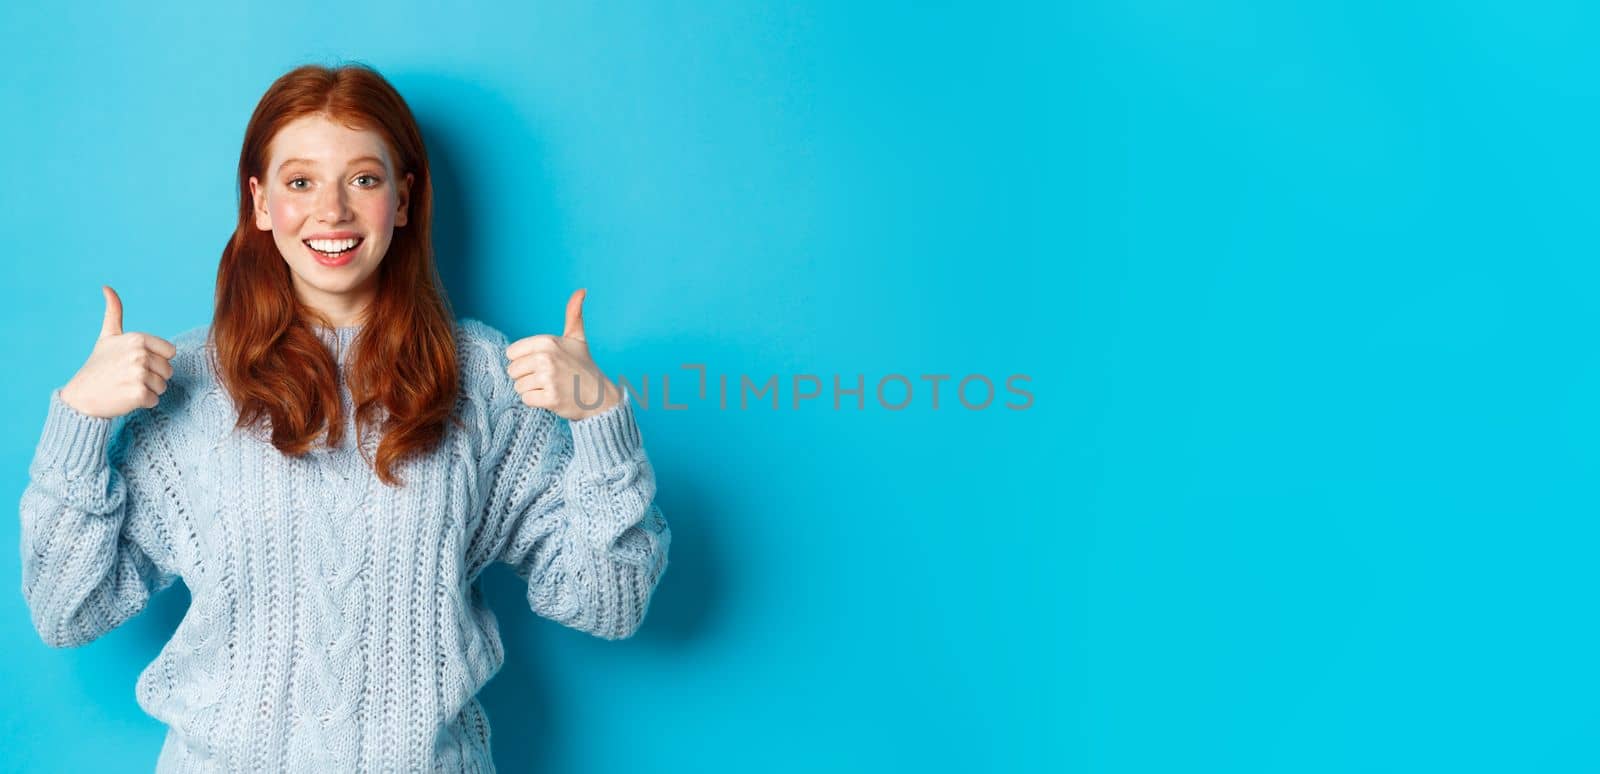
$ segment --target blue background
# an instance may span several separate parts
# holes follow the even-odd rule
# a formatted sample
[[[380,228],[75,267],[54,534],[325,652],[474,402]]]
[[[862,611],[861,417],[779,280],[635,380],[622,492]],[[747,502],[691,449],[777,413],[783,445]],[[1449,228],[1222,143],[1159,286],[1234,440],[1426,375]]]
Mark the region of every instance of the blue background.
[[[418,112],[437,170],[437,250],[455,307],[517,337],[560,330],[566,296],[585,285],[590,346],[610,375],[675,374],[672,412],[655,402],[639,416],[676,542],[643,632],[608,643],[532,616],[506,567],[485,582],[509,646],[508,665],[484,691],[502,771],[1599,771],[1595,540],[1597,393],[1592,197],[1598,132],[1597,13],[1582,2],[1141,2],[1055,4],[760,2],[410,5],[390,2],[64,6],[10,3],[0,13],[9,72],[0,80],[5,383],[3,465],[9,496],[19,498],[48,397],[87,358],[102,319],[101,282],[121,292],[127,329],[170,335],[208,321],[217,258],[234,221],[233,171],[248,113],[273,78],[300,62],[366,61],[388,75]],[[85,649],[49,650],[30,627],[14,549],[0,567],[14,592],[0,596],[3,762],[8,769],[140,771],[153,767],[164,729],[136,707],[133,682],[177,624],[188,598],[178,585],[132,621]],[[741,411],[694,399],[689,362],[726,375],[912,376],[918,390],[906,410],[832,408],[831,398]],[[964,410],[945,387],[936,411],[920,374],[1007,376],[1030,375],[1031,408]]]

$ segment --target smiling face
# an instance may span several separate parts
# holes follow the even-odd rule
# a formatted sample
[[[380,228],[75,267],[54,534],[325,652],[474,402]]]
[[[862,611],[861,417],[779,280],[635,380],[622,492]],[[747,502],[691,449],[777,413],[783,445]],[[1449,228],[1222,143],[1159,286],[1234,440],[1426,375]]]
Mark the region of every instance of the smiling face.
[[[413,175],[397,180],[390,152],[380,135],[371,130],[353,129],[320,114],[298,118],[281,129],[270,144],[265,178],[249,177],[257,229],[271,231],[278,249],[290,269],[295,291],[300,301],[328,316],[335,325],[354,324],[376,295],[377,271],[391,243],[394,228],[406,226],[408,197]]]

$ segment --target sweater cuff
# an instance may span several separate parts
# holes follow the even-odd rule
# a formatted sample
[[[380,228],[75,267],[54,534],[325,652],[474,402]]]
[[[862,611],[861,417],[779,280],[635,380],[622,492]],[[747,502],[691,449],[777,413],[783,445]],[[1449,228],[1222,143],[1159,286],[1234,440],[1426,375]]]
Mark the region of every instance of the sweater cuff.
[[[574,453],[577,463],[593,471],[602,471],[633,461],[642,451],[642,437],[630,401],[629,387],[623,386],[620,403],[602,413],[569,423],[573,435]]]
[[[58,471],[69,479],[78,478],[92,473],[106,465],[106,451],[113,419],[82,414],[62,400],[60,387],[51,392],[45,425],[35,454],[36,463]]]

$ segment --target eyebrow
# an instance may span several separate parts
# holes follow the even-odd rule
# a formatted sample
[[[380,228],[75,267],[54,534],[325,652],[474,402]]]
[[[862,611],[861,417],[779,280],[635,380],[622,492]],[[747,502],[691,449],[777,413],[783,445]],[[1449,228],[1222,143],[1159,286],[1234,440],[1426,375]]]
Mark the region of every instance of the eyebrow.
[[[351,166],[363,163],[372,163],[382,167],[382,160],[373,156],[365,156],[349,161]],[[279,171],[293,163],[314,164],[311,160],[300,158],[289,158],[280,163]]]

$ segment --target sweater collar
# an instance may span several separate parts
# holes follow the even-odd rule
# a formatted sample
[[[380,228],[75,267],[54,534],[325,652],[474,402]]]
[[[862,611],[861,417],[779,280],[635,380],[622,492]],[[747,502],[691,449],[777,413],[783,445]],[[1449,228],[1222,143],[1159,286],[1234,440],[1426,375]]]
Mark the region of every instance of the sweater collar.
[[[337,363],[344,364],[352,342],[361,329],[362,325],[327,327],[313,323],[311,327],[313,331],[334,354]]]

